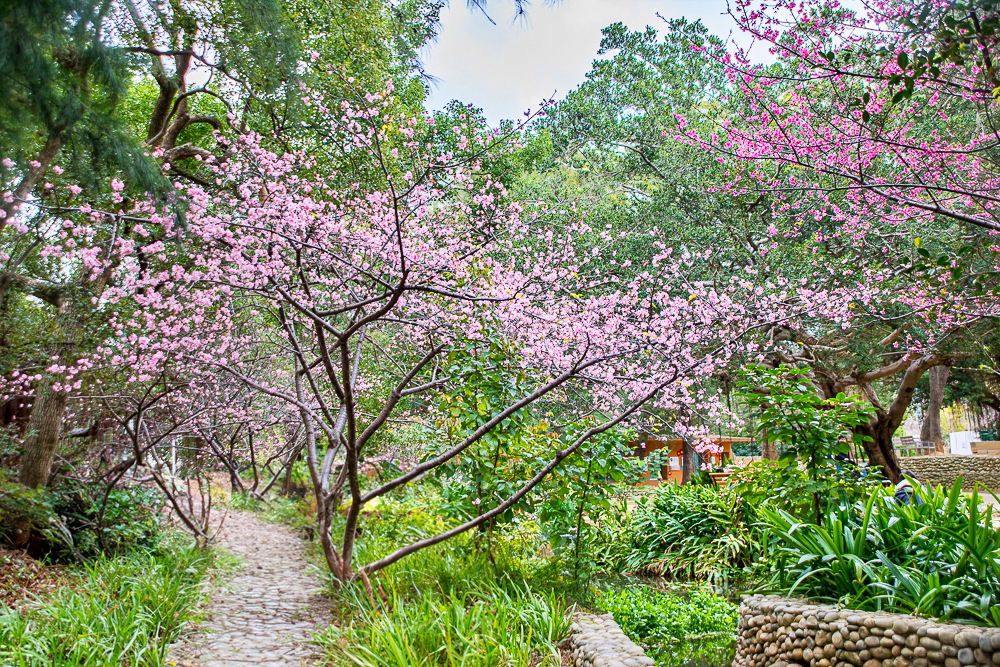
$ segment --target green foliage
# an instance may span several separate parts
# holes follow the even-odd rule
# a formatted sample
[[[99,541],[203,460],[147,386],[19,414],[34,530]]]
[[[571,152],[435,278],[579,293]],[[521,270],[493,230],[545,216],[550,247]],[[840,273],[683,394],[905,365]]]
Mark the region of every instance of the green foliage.
[[[377,578],[387,590],[394,590],[398,596],[416,599],[424,595],[460,593],[478,586],[485,580],[503,584],[508,581],[530,580],[543,561],[538,555],[540,543],[537,523],[520,519],[499,527],[493,534],[488,551],[482,548],[481,535],[466,533],[440,544],[419,551],[379,572]],[[413,541],[433,536],[454,525],[454,521],[439,514],[440,497],[435,490],[413,490],[395,497],[384,497],[365,506],[366,519],[364,532],[360,535],[355,547],[355,557],[360,564],[374,561]],[[336,591],[337,582],[331,579],[329,584],[332,591]]]
[[[842,505],[827,514],[820,525],[801,522],[784,510],[761,510],[774,537],[771,547],[777,566],[772,580],[765,590],[804,596],[818,602],[835,602],[851,608],[935,616],[947,621],[995,626],[1000,625],[1000,532],[993,528],[992,508],[980,509],[978,491],[965,497],[960,478],[951,489],[914,486],[915,499],[904,506],[887,493],[873,493],[865,504]]]
[[[106,496],[104,485],[67,482],[53,488],[28,489],[13,481],[0,480],[0,543],[11,544],[20,536],[33,532],[43,538],[46,555],[53,560],[66,562],[125,553],[134,550],[150,550],[156,548],[162,536],[162,497],[150,489],[138,486],[126,486],[113,489]]]
[[[784,465],[780,462],[756,461],[736,471],[729,480],[728,489],[753,507],[765,507],[783,510],[801,520],[815,520],[815,505],[810,490],[813,486],[805,470]],[[882,488],[883,478],[878,473],[867,471],[863,476],[851,463],[841,462],[839,466],[835,466],[819,479],[822,489],[820,493],[821,507],[863,501]]]
[[[617,519],[627,515],[627,497],[642,474],[643,460],[631,456],[635,433],[630,431],[610,430],[595,437],[586,444],[588,448],[569,457],[553,472],[545,487],[544,499],[537,513],[542,529],[555,553],[554,567],[561,567],[567,577],[576,581],[579,591],[585,591],[590,580],[603,565],[619,531],[616,526]],[[573,439],[574,433],[566,433],[563,440]],[[585,421],[582,428],[592,425]]]
[[[569,605],[549,581],[534,581],[544,564],[539,555],[538,525],[518,519],[495,529],[488,552],[480,548],[480,536],[465,534],[415,553],[377,573],[371,581],[375,591],[370,599],[360,583],[340,590],[331,578],[332,593],[344,602],[338,607],[345,616],[340,628],[333,626],[317,635],[316,640],[338,664],[386,667],[401,665],[513,665],[536,664],[544,657],[557,666],[555,647],[568,633]],[[356,547],[360,563],[376,559],[403,545],[437,533],[454,523],[429,508],[436,508],[440,499],[426,491],[406,493],[365,507],[368,517]]]
[[[632,587],[616,592],[601,594],[601,607],[613,614],[616,622],[630,638],[646,647],[648,655],[662,665],[690,664],[694,662],[712,664],[727,664],[731,661],[738,614],[737,605],[703,587],[695,588],[685,594],[664,592],[646,587]]]
[[[34,527],[41,529],[48,528],[49,519],[52,515],[52,499],[46,488],[30,489],[14,481],[0,479],[0,543],[11,544],[18,534]]]
[[[470,667],[518,667],[529,664],[560,665],[557,645],[569,632],[570,610],[562,599],[554,593],[537,593],[528,588],[514,584],[507,588],[486,584],[471,590],[440,596],[425,596],[408,603],[393,593],[385,604],[373,608],[359,591],[354,590],[352,604],[356,610],[354,623],[342,634],[332,626],[328,632],[319,634],[318,640],[342,663],[366,667],[402,667],[440,665],[466,665]]]
[[[784,447],[779,457],[779,465],[783,468],[781,484],[793,485],[797,492],[809,494],[813,497],[813,514],[816,521],[820,521],[831,480],[839,476],[838,465],[834,457],[848,454],[847,437],[860,444],[865,437],[852,430],[869,421],[864,403],[842,393],[831,399],[821,398],[810,378],[812,370],[782,365],[775,369],[752,365],[742,370],[740,383],[745,392],[740,395],[752,410],[759,411],[759,432],[763,438],[782,443]],[[800,461],[804,464],[806,475],[801,479],[799,467]]]
[[[199,597],[198,582],[209,561],[192,549],[158,554],[135,554],[114,559],[102,558],[83,568],[78,585],[62,588],[43,600],[37,600],[15,610],[0,606],[0,663],[14,667],[116,667],[127,664],[137,667],[166,666],[166,652],[183,626],[192,616],[192,607]]]
[[[239,511],[260,511],[262,504],[261,500],[247,492],[233,492],[227,502],[227,506],[231,509]]]
[[[109,555],[120,554],[135,550],[151,550],[158,546],[163,530],[161,510],[164,504],[164,498],[155,490],[139,486],[125,486],[113,489],[104,502],[102,485],[67,485],[57,488],[57,499],[53,507],[73,536],[73,548],[86,557],[93,557],[99,554]]]
[[[8,93],[0,103],[0,139],[22,175],[28,170],[28,162],[37,158],[44,142],[52,142],[66,154],[64,162],[76,183],[96,185],[108,171],[122,175],[142,191],[164,194],[172,188],[117,117],[116,110],[127,93],[130,80],[130,60],[124,48],[107,40],[107,4],[93,0],[40,0],[27,3],[6,3],[0,27],[0,71],[4,72]],[[0,166],[0,176],[10,175]]]
[[[735,632],[739,609],[726,598],[716,594],[706,587],[695,587],[685,594],[661,591],[647,587],[630,587],[619,591],[600,594],[601,607],[607,612],[613,613],[615,620],[626,634],[650,645],[673,640],[697,637],[714,634],[731,635]]]
[[[537,514],[543,533],[556,553],[558,563],[551,564],[579,583],[587,581],[598,562],[589,548],[602,533],[593,520],[612,507],[613,498],[637,480],[641,462],[630,457],[634,433],[612,429],[590,439],[583,448],[567,458],[533,491],[484,528],[487,550],[495,527],[515,522],[520,514]],[[577,438],[582,430],[594,426],[594,420],[584,420],[575,428],[553,434],[547,421],[535,419],[528,411],[517,411],[467,449],[461,456],[435,470],[446,517],[464,521],[488,511],[521,488],[560,448]],[[463,351],[450,354],[449,362],[465,379],[460,391],[442,396],[440,412],[447,416],[440,423],[450,437],[448,442],[430,448],[430,456],[450,447],[492,419],[497,412],[527,393],[528,380],[510,349],[495,341],[486,349],[470,344]]]
[[[525,410],[513,413],[463,452],[462,456],[436,468],[434,474],[441,485],[442,509],[449,517],[469,519],[490,510],[523,486],[552,455],[554,436],[548,432],[548,422],[533,420]],[[451,352],[448,359],[451,372],[464,378],[460,392],[442,395],[439,411],[444,416],[440,425],[450,437],[427,453],[428,458],[449,449],[491,420],[497,412],[520,399],[531,381],[518,366],[514,352],[500,342],[492,342],[487,349],[470,342],[463,349]],[[517,511],[534,511],[535,496],[529,494],[491,522],[491,526],[512,520]]]
[[[732,493],[723,495],[712,486],[663,484],[653,493],[640,497],[634,511],[630,528],[630,551],[621,564],[628,570],[650,572],[678,579],[705,579],[717,585],[724,586],[747,575],[762,548],[753,528],[756,517],[751,506]]]

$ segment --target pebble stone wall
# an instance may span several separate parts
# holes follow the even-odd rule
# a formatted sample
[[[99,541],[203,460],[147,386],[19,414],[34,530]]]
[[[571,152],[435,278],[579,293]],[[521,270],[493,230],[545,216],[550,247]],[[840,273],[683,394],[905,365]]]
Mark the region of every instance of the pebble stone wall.
[[[976,481],[1000,492],[1000,457],[986,456],[916,456],[902,458],[900,462],[902,469],[913,472],[916,478],[934,484],[953,485],[959,476],[964,476],[963,488],[970,491]]]
[[[580,614],[575,619],[571,627],[572,633],[569,639],[571,654],[571,665],[578,667],[645,667],[655,665],[655,661],[647,656],[643,649],[626,636],[610,614],[602,615],[592,615]]]
[[[737,652],[732,667],[1000,667],[1000,628],[987,629],[964,625],[942,624],[911,616],[845,610],[834,606],[816,606],[804,601],[778,596],[745,596],[740,607]]]

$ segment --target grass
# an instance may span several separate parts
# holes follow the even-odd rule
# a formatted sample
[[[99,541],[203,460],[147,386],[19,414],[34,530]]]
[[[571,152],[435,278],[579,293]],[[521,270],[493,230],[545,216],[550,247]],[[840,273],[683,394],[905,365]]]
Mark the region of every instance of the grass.
[[[563,599],[555,593],[536,593],[526,586],[511,585],[506,587],[483,582],[476,588],[444,595],[430,594],[406,601],[394,591],[385,601],[372,606],[360,591],[353,589],[345,595],[355,611],[351,622],[343,628],[333,627],[317,636],[317,641],[328,649],[335,661],[360,667],[458,667],[519,667],[527,665],[560,665],[557,644],[569,633],[570,611]]]
[[[61,588],[42,598],[31,599],[17,609],[0,605],[0,664],[11,667],[159,667],[165,665],[168,647],[193,615],[193,608],[200,595],[198,584],[208,564],[208,558],[190,549],[175,549],[155,553],[135,553],[111,559],[103,558],[76,569],[74,585]]]
[[[516,667],[560,664],[557,646],[569,633],[571,604],[555,585],[533,579],[543,570],[537,526],[529,523],[508,526],[492,535],[467,534],[415,553],[372,577],[375,594],[371,599],[360,585],[340,589],[331,579],[328,588],[343,614],[338,623],[316,634],[315,639],[334,664],[357,667]],[[382,500],[366,519],[356,552],[358,564],[372,561],[413,540],[432,535],[449,526],[445,520],[425,509],[436,506],[433,500],[417,493],[393,500]]]

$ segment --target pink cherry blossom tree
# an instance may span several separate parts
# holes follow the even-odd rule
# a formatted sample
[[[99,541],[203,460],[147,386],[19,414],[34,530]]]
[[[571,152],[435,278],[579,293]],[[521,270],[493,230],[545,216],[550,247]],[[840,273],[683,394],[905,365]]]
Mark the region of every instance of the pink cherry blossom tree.
[[[995,279],[998,223],[996,191],[1000,178],[991,155],[998,140],[990,51],[995,45],[988,29],[977,42],[968,32],[968,58],[957,57],[937,41],[949,20],[975,20],[944,3],[908,3],[880,0],[849,9],[832,0],[750,2],[735,0],[729,11],[746,35],[769,48],[778,63],[758,65],[743,50],[705,52],[724,64],[730,85],[724,112],[696,125],[679,116],[675,139],[708,149],[732,169],[732,179],[717,191],[726,196],[749,197],[770,207],[776,221],[759,253],[763,256],[783,243],[812,244],[817,261],[805,280],[820,288],[835,274],[841,282],[882,283],[881,298],[858,300],[856,320],[869,323],[846,331],[823,322],[772,330],[771,361],[812,365],[817,386],[827,395],[855,388],[870,400],[874,414],[864,433],[873,439],[868,448],[869,458],[895,480],[900,474],[890,440],[911,402],[917,382],[929,368],[951,364],[966,354],[961,341],[972,342],[1000,311]],[[873,387],[896,378],[889,399]]]
[[[884,292],[878,281],[835,281],[822,290],[747,266],[711,283],[690,278],[711,253],[674,252],[665,229],[639,232],[651,250],[647,265],[635,266],[620,251],[620,239],[590,225],[573,209],[522,206],[484,167],[513,146],[517,127],[505,133],[455,126],[456,142],[442,142],[429,118],[398,113],[388,89],[330,108],[318,93],[309,98],[319,116],[328,116],[326,160],[301,153],[274,153],[258,135],[215,136],[226,149],[203,160],[213,185],[177,183],[177,192],[188,208],[185,224],[153,203],[117,201],[121,210],[98,211],[86,206],[58,208],[86,242],[89,227],[127,221],[130,233],[92,243],[53,238],[50,251],[109,281],[92,305],[106,319],[110,334],[86,362],[103,373],[106,398],[129,442],[132,465],[144,464],[189,529],[203,541],[211,537],[207,517],[198,514],[193,497],[164,474],[160,443],[189,433],[207,444],[200,452],[232,467],[220,445],[232,425],[246,420],[252,433],[281,422],[283,435],[295,431],[284,412],[293,411],[301,433],[287,449],[286,466],[302,448],[312,481],[320,540],[329,569],[341,581],[361,580],[409,554],[485,524],[529,495],[559,464],[604,431],[642,417],[644,409],[675,416],[674,431],[704,444],[710,425],[728,416],[711,379],[731,364],[770,353],[775,329],[821,320],[845,330],[855,325],[857,303],[868,303]],[[364,506],[462,455],[514,414],[534,410],[552,413],[553,451],[524,484],[473,519],[368,563],[355,563],[355,541]],[[503,405],[490,406],[487,418],[448,447],[373,487],[365,485],[362,464],[378,439],[397,420],[425,415],[429,398],[463,383],[461,367],[443,363],[451,351],[484,344],[499,339],[515,356],[523,394]]]
[[[761,285],[753,275],[737,275],[723,285],[693,284],[686,276],[699,257],[675,254],[656,232],[648,238],[654,253],[649,267],[625,271],[613,238],[563,210],[527,213],[481,165],[509,146],[509,136],[475,132],[448,153],[427,142],[429,119],[392,113],[391,89],[329,112],[329,141],[351,170],[331,171],[305,154],[274,154],[252,135],[236,139],[226,163],[208,162],[216,178],[214,194],[194,185],[180,189],[190,204],[186,229],[178,228],[170,214],[148,213],[149,244],[119,244],[117,281],[108,301],[136,300],[136,315],[114,320],[116,335],[106,351],[126,358],[138,383],[156,377],[166,359],[184,360],[187,366],[212,370],[297,410],[303,429],[303,446],[315,494],[319,537],[331,572],[342,581],[366,577],[407,555],[483,524],[515,504],[592,437],[638,416],[646,405],[677,414],[720,415],[719,398],[702,383],[774,322],[792,322],[809,310],[850,322],[844,295],[799,295],[788,283]],[[355,564],[354,545],[365,504],[405,485],[460,455],[513,414],[540,405],[561,415],[553,428],[570,434],[522,487],[478,516],[447,531],[403,547],[375,562]],[[441,362],[451,349],[500,338],[515,350],[531,387],[509,405],[493,406],[489,419],[449,448],[373,488],[362,490],[361,462],[378,434],[434,393],[463,382],[461,373]],[[345,499],[348,507],[342,527],[334,535],[335,517]],[[678,422],[675,429],[697,437],[698,430]]]

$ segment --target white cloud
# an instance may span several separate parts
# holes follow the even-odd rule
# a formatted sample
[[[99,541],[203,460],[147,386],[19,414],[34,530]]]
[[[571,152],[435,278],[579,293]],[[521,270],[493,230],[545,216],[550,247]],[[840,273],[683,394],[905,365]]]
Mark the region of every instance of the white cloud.
[[[493,25],[479,12],[469,10],[463,0],[454,0],[442,13],[442,27],[438,41],[430,46],[423,57],[427,71],[440,80],[432,89],[429,106],[438,110],[453,98],[482,107],[491,125],[508,118],[516,118],[552,95],[559,99],[582,82],[597,55],[602,28],[619,21],[636,31],[650,25],[660,30],[662,23],[656,12],[667,18],[686,17],[691,20],[700,18],[712,32],[724,38],[735,32],[735,24],[726,13],[726,0],[564,0],[556,5],[533,4],[525,21],[512,22],[513,4],[499,0],[490,3],[490,13],[498,25]]]

